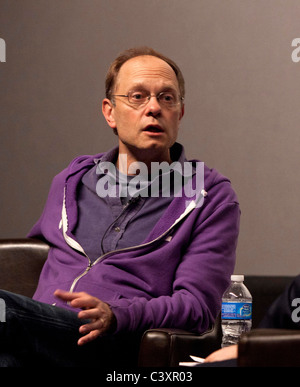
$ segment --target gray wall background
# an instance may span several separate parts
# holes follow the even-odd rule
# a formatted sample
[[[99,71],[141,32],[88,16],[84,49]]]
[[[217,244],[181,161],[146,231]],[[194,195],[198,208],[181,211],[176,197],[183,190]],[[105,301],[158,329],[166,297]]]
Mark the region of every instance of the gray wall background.
[[[0,37],[6,41],[6,63],[0,63],[0,127],[1,133],[0,152],[0,238],[23,237],[39,217],[44,205],[52,178],[77,155],[101,152],[115,145],[117,139],[102,117],[101,102],[104,95],[104,77],[109,64],[119,52],[126,48],[138,45],[149,45],[173,58],[181,67],[186,79],[186,108],[179,139],[185,145],[187,156],[199,158],[229,177],[238,195],[242,211],[241,228],[235,273],[295,275],[299,273],[299,253],[300,249],[299,226],[300,215],[299,206],[300,187],[299,160],[300,136],[300,64],[292,61],[292,40],[300,36],[300,3],[296,0],[61,0],[0,0]]]

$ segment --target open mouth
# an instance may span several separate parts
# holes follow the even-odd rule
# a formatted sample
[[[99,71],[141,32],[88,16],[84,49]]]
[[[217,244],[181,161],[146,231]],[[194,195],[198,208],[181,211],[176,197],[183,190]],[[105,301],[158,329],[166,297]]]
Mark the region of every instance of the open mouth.
[[[145,131],[155,133],[162,133],[163,131],[163,130],[160,126],[156,125],[151,125],[147,126],[144,130]]]

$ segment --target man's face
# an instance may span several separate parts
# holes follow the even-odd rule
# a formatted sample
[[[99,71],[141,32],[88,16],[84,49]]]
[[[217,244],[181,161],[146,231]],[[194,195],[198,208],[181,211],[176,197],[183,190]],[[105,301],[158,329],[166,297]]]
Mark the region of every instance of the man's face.
[[[125,153],[133,160],[142,161],[143,158],[151,158],[155,161],[170,161],[169,154],[169,148],[175,143],[178,133],[179,123],[183,115],[183,107],[180,103],[176,106],[168,107],[161,106],[155,96],[164,91],[172,91],[179,95],[180,93],[177,79],[173,70],[165,61],[153,56],[140,56],[131,59],[124,63],[119,72],[115,86],[114,95],[127,95],[131,91],[148,91],[152,96],[146,105],[138,106],[131,105],[126,97],[114,97],[115,104],[106,99],[103,102],[103,113],[109,125],[113,128],[117,129],[119,140],[119,153]]]

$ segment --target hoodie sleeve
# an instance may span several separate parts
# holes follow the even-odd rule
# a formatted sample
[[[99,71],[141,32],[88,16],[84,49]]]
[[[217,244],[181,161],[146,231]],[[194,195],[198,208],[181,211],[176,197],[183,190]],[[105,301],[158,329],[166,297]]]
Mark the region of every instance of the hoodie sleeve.
[[[209,329],[220,311],[222,295],[229,284],[231,275],[234,269],[235,261],[235,254],[239,229],[240,209],[230,187],[225,195],[219,195],[219,199],[203,211],[193,231],[190,242],[183,255],[175,275],[171,296],[162,296],[148,300],[144,298],[122,299],[115,302],[111,307],[117,319],[117,332],[128,331],[142,331],[154,327],[165,327],[189,330],[193,332],[201,333]]]

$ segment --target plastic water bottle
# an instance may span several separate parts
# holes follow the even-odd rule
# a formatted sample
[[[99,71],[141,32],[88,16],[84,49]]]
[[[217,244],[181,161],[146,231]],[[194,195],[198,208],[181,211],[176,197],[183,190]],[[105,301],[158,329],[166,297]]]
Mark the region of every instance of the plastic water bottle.
[[[221,314],[222,320],[222,331],[223,335],[222,342],[222,348],[230,345],[237,344],[242,333],[247,332],[251,329],[252,323],[252,297],[248,289],[243,283],[244,279],[244,275],[232,275],[230,285],[223,295],[222,300],[222,310]]]

